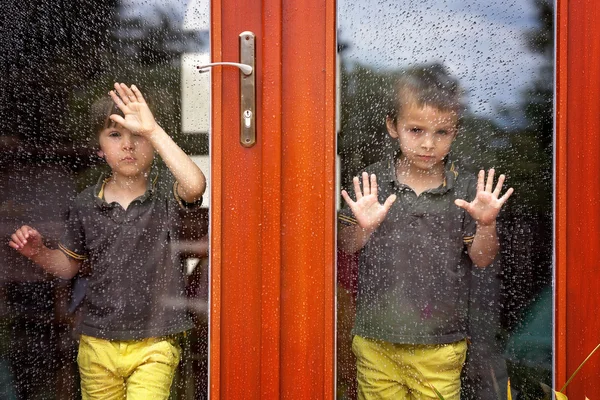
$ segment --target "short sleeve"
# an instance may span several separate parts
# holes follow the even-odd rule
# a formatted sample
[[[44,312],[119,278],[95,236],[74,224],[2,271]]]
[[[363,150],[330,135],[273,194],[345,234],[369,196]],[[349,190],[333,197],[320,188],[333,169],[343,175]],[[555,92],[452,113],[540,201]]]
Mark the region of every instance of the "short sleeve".
[[[76,206],[71,206],[67,214],[66,227],[64,234],[59,243],[58,247],[62,251],[69,257],[79,261],[85,260],[88,258],[85,244],[85,239],[83,226],[75,207]]]
[[[463,240],[464,244],[470,246],[474,239],[476,231],[476,222],[468,212],[464,211],[465,217],[463,221]],[[477,192],[477,183],[475,179],[470,179],[467,189],[467,197],[465,200],[470,202],[475,199]]]
[[[180,197],[177,190],[178,188],[178,182],[175,180],[172,186],[172,193],[173,197],[179,206],[182,210],[193,210],[201,207],[203,199],[203,197],[201,197],[196,201],[191,203],[187,202]]]
[[[338,220],[341,224],[346,225],[356,225],[357,221],[348,205],[345,202],[344,205],[338,214]]]

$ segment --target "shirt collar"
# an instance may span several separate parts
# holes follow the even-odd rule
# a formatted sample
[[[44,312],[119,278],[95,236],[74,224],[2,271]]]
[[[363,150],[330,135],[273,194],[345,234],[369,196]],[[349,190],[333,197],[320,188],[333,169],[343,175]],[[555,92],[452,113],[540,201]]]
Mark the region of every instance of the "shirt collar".
[[[444,193],[452,189],[454,186],[459,174],[458,169],[450,154],[448,154],[444,161],[445,167],[444,176],[444,180],[441,186],[430,190],[431,193]],[[401,155],[401,150],[399,149],[394,152],[394,157],[388,160],[386,168],[382,171],[381,178],[378,175],[378,181],[385,182],[389,182],[399,187],[400,183],[398,182],[396,174],[396,163]]]
[[[108,205],[104,198],[104,194],[105,186],[112,174],[109,173],[103,173],[99,178],[94,188],[94,198],[97,205],[104,206]],[[147,186],[146,190],[144,194],[138,198],[142,203],[147,199],[153,194],[156,189],[156,185],[158,180],[159,173],[157,167],[153,166],[149,174],[149,178],[147,181]]]

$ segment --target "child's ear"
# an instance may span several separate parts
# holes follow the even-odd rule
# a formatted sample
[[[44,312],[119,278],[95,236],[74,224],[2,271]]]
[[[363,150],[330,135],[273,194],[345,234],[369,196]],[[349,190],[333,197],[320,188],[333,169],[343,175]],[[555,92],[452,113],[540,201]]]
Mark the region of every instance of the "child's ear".
[[[105,157],[105,153],[101,150],[97,150],[97,153],[96,153],[100,158],[104,159]]]
[[[398,138],[397,125],[395,119],[389,116],[387,117],[386,118],[386,127],[389,135],[393,138]]]

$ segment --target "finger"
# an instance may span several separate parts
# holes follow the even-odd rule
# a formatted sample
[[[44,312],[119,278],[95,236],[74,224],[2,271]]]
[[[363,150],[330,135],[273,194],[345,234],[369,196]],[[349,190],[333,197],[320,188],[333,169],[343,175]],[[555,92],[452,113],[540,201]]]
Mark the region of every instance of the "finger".
[[[359,180],[358,176],[353,178],[353,182],[355,193],[355,194],[357,201],[363,197],[362,194],[360,187]]]
[[[504,204],[512,194],[513,194],[514,190],[513,188],[509,188],[505,194],[499,199],[500,203],[500,204]]]
[[[501,192],[502,187],[505,180],[505,175],[503,174],[501,174],[496,185],[496,187],[493,193],[496,198],[498,198]]]
[[[16,250],[19,250],[20,249],[19,245],[18,245],[12,240],[10,240],[8,244],[9,246],[10,247]]]
[[[37,238],[41,235],[35,230],[30,228],[27,230],[27,234],[26,237],[28,240],[32,240]]]
[[[377,183],[376,176],[375,174],[371,174],[370,179],[370,191],[373,195],[377,196],[378,192],[378,188]]]
[[[354,203],[354,201],[353,201],[345,190],[342,190],[341,194],[343,198],[349,206],[352,206]]]
[[[363,172],[362,175],[363,190],[363,194],[366,196],[370,194],[371,193],[370,191],[369,176],[367,172]]]
[[[131,85],[131,89],[135,95],[139,103],[145,103],[145,99],[142,94],[141,92],[135,85]]]
[[[138,101],[137,97],[133,91],[126,85],[122,83],[121,86],[121,87],[123,90],[128,99],[132,102],[136,102]]]
[[[492,192],[493,184],[493,180],[495,172],[496,171],[492,168],[491,168],[488,173],[488,176],[485,189],[486,192]]]
[[[15,232],[16,237],[20,240],[20,241],[24,246],[27,242],[27,239],[26,234],[23,230],[19,230]]]
[[[109,94],[114,102],[120,110],[124,113],[130,112],[129,108],[117,94],[115,91],[110,91]]]
[[[126,126],[125,123],[125,119],[119,115],[115,114],[111,114],[109,117],[111,120],[120,125],[124,127]]]
[[[478,175],[477,188],[477,192],[483,191],[484,189],[485,170],[480,170]]]
[[[468,212],[470,208],[470,203],[467,202],[467,201],[460,199],[456,199],[454,202],[457,206],[467,211]]]
[[[16,233],[15,233],[11,235],[11,241],[15,243],[18,247],[16,248],[22,248],[24,245],[22,241],[19,238]]]
[[[395,201],[396,201],[397,197],[395,194],[391,194],[386,200],[383,205],[383,207],[386,212],[387,213]]]
[[[130,101],[130,99],[125,90],[127,86],[121,83],[116,83],[115,82],[114,87],[119,96],[122,100],[124,104],[128,104]]]

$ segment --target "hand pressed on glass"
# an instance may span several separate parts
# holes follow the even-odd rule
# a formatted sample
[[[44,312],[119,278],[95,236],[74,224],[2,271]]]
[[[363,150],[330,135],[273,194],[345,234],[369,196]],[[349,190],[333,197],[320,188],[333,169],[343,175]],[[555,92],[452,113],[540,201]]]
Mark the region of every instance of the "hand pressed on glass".
[[[156,121],[143,96],[139,90],[134,84],[129,87],[123,83],[114,83],[115,90],[108,92],[115,103],[123,113],[124,117],[116,114],[110,115],[111,120],[134,133],[148,138],[157,127]]]
[[[480,170],[478,175],[477,192],[475,199],[470,202],[460,199],[455,200],[456,205],[466,210],[477,222],[479,226],[486,226],[494,224],[497,216],[502,206],[514,192],[513,188],[509,188],[503,196],[499,198],[505,178],[505,175],[501,174],[494,190],[492,191],[495,170],[490,168],[484,187],[485,174],[485,170]]]
[[[383,204],[379,203],[378,196],[378,191],[376,175],[372,173],[369,178],[368,172],[363,172],[362,176],[363,188],[361,192],[359,177],[354,177],[353,180],[356,201],[353,201],[345,190],[342,190],[342,196],[352,211],[360,227],[367,231],[372,232],[378,227],[385,218],[390,208],[397,198],[395,194],[390,195]]]

